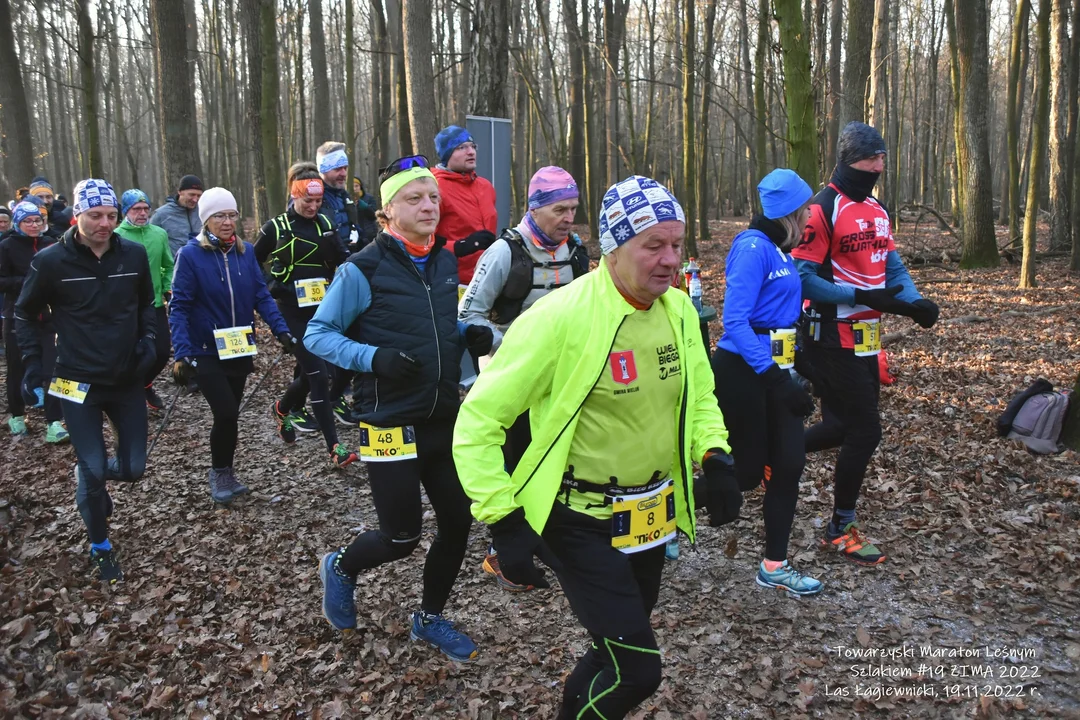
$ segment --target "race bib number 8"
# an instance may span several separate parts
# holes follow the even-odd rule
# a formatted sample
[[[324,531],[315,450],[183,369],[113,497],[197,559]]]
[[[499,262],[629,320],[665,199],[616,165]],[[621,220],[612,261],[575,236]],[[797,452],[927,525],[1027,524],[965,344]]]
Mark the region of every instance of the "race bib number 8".
[[[361,422],[359,426],[360,432],[360,445],[359,449],[360,459],[365,462],[392,462],[417,458],[416,440],[414,428],[410,426],[383,428],[377,427]]]
[[[794,367],[795,349],[796,330],[787,328],[770,331],[770,335],[771,353],[773,361],[782,369],[789,369]]]
[[[612,546],[619,551],[629,554],[643,551],[666,542],[676,534],[676,516],[673,479],[668,479],[654,489],[644,492],[616,496],[612,497]]]
[[[52,380],[48,388],[48,394],[53,396],[79,404],[83,404],[87,396],[90,386],[88,383],[80,383],[57,377]]]
[[[851,327],[854,347],[854,355],[859,356],[869,356],[876,355],[881,351],[880,325],[878,320],[868,320],[853,323]]]
[[[252,326],[239,326],[235,327],[214,330],[214,335],[218,357],[223,360],[247,356],[253,356],[257,354],[257,350],[254,339],[254,332]]]
[[[299,308],[318,306],[324,300],[327,285],[326,280],[322,278],[311,278],[313,279],[296,280],[294,283]]]

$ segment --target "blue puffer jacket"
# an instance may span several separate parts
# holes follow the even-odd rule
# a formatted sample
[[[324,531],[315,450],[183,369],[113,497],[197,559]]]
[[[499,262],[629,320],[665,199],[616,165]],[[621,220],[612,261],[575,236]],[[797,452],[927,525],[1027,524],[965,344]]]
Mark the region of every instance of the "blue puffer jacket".
[[[169,245],[174,257],[186,244],[200,232],[202,228],[197,209],[188,210],[177,203],[176,198],[170,196],[163,205],[156,210],[150,220],[151,224],[163,227],[169,236]]]
[[[176,259],[169,319],[175,357],[217,356],[213,330],[253,324],[256,308],[275,336],[288,332],[288,328],[268,290],[252,246],[245,242],[244,253],[237,252],[235,247],[225,253],[216,247],[204,248],[196,237],[186,245]]]

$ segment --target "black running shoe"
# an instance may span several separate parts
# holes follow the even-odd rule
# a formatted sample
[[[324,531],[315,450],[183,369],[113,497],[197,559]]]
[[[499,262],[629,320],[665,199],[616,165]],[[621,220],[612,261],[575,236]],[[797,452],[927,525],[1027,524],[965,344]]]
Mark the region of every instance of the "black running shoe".
[[[319,425],[315,418],[305,408],[300,409],[289,413],[288,418],[294,428],[301,433],[309,433],[318,432],[320,429]]]
[[[114,585],[123,580],[123,573],[116,559],[115,551],[111,550],[91,550],[91,559],[97,569],[100,578],[103,583],[109,585]]]
[[[152,410],[159,410],[164,407],[164,403],[161,398],[156,392],[152,384],[145,386],[145,397],[148,408]]]

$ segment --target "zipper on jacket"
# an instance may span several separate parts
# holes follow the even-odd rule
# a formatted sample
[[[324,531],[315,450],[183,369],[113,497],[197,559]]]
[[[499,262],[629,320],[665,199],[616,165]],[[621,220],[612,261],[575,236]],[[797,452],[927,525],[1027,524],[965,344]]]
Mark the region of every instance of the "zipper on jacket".
[[[222,255],[224,259],[225,271],[225,276],[230,296],[230,303],[232,322],[232,327],[236,327],[235,298],[233,288],[231,281],[231,275],[229,271],[229,264],[227,252],[223,252]]]
[[[610,344],[608,353],[605,357],[604,364],[601,369],[589,391],[584,397],[575,411],[574,411],[538,462],[536,466],[522,485],[514,494],[515,499],[521,493],[533,478],[540,467],[554,446],[559,440],[569,425],[581,410],[588,398],[595,389],[607,369],[611,354],[619,332],[628,315],[624,315],[617,328]]]
[[[414,269],[426,290],[432,322],[436,348],[438,375],[435,390],[435,394],[432,407],[427,416],[429,420],[433,414],[436,407],[439,396],[439,386],[441,382],[442,373],[441,362],[441,352],[439,346],[439,339],[437,326],[431,294],[431,287],[420,273],[414,262],[410,258],[405,258]],[[427,262],[431,261],[430,254]]]
[[[679,424],[679,454],[684,486],[684,499],[688,512],[691,508],[690,499],[690,482],[693,477],[689,475],[686,461],[685,434],[686,414],[689,388],[688,383],[689,365],[688,361],[682,361],[686,370],[683,374],[683,388]],[[684,341],[683,346],[687,347],[685,340],[685,317],[680,315],[681,330]],[[689,537],[692,549],[696,549],[696,531],[694,539]],[[693,512],[689,512],[691,528],[695,524]]]

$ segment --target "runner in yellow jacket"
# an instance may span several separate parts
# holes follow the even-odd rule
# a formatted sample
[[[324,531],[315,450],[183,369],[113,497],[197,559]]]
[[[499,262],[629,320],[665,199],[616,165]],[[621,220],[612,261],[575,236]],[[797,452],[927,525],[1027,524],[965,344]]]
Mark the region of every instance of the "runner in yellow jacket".
[[[498,353],[479,377],[460,410],[454,434],[454,457],[475,518],[489,524],[504,574],[513,582],[546,587],[542,572],[533,565],[534,554],[555,571],[574,612],[594,641],[565,683],[562,718],[620,718],[655,692],[661,680],[660,653],[648,619],[659,595],[665,543],[679,530],[695,540],[692,461],[704,464],[712,525],[736,520],[742,500],[728,454],[727,431],[714,394],[714,384],[695,309],[687,296],[670,286],[681,260],[686,218],[671,192],[651,179],[634,176],[611,187],[604,198],[600,221],[602,259],[599,269],[542,298],[512,324]],[[529,410],[532,441],[511,476],[504,471],[502,453],[506,430],[523,411]]]

